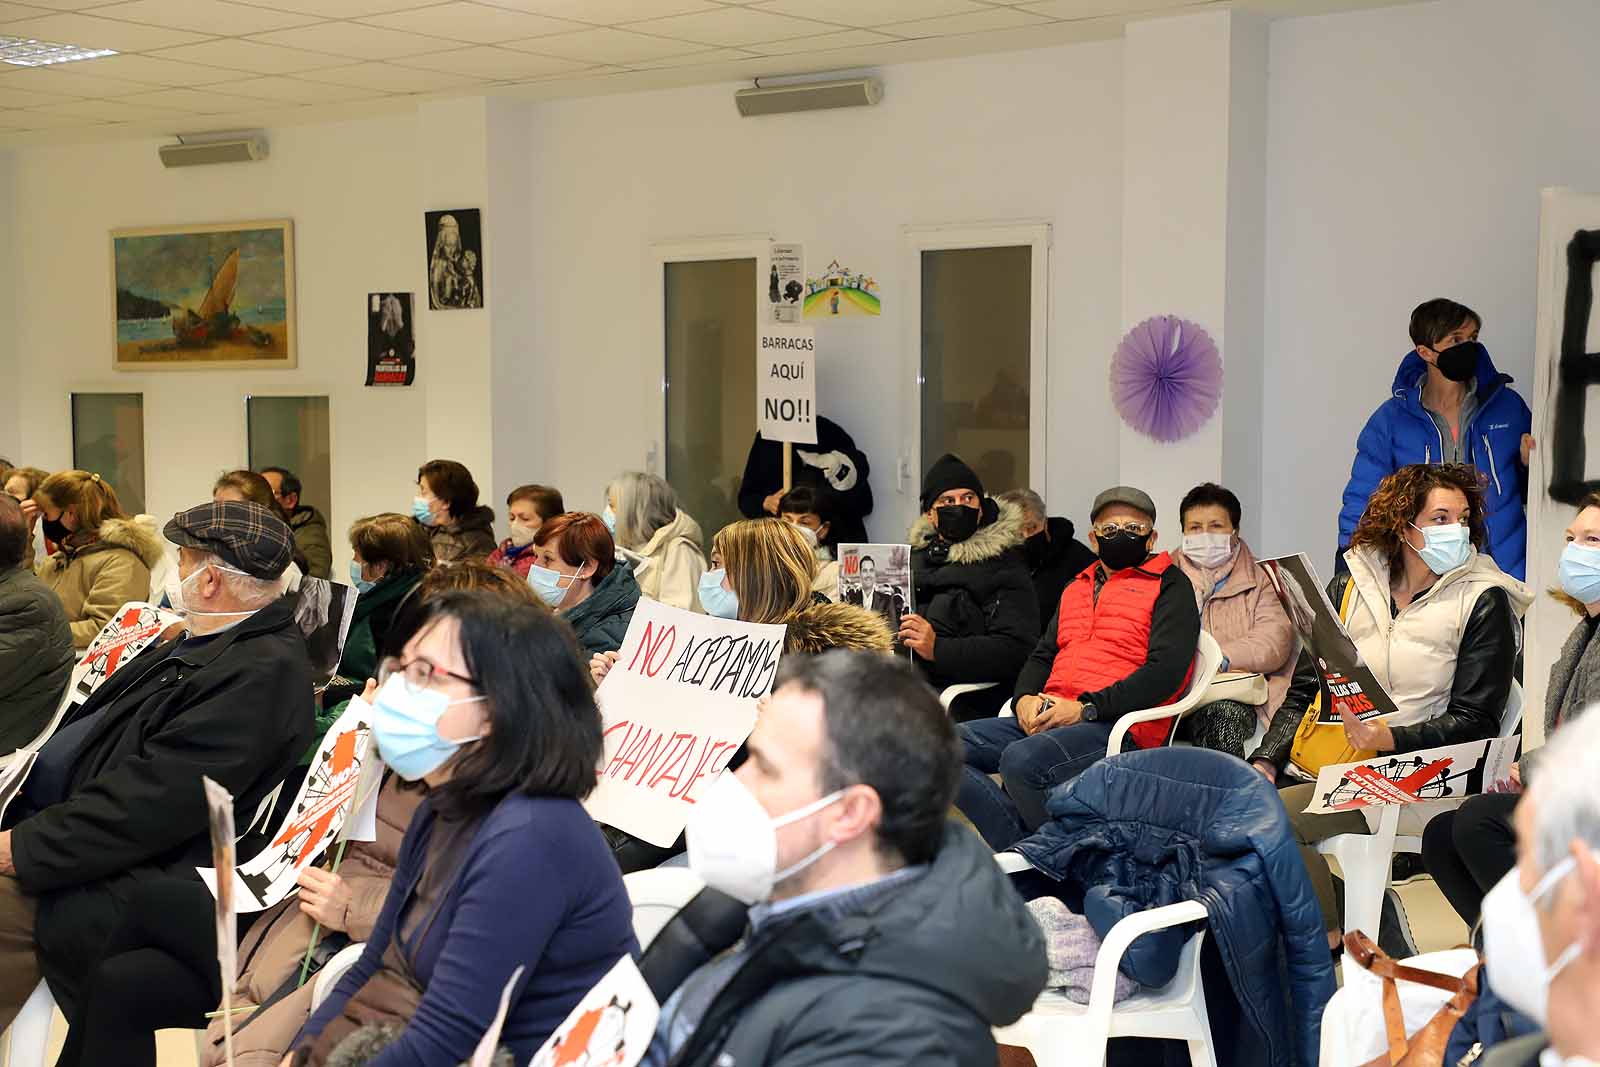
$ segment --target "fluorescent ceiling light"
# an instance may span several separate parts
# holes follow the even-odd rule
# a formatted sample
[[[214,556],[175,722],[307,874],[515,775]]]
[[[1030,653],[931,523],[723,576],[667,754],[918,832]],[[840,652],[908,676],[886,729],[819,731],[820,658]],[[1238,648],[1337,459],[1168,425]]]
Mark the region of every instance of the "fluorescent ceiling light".
[[[87,48],[82,46],[46,42],[30,39],[0,36],[0,62],[25,67],[36,67],[116,55],[115,50]]]

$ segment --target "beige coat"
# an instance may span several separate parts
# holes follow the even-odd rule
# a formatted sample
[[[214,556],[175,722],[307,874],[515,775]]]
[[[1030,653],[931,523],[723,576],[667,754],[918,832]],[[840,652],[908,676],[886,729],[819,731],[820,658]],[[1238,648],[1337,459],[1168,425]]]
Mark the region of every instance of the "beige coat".
[[[642,595],[672,606],[695,611],[700,610],[697,591],[700,578],[707,568],[701,528],[691,516],[679,509],[672,521],[659,528],[640,549],[622,551],[634,564],[635,573]]]
[[[1296,665],[1298,643],[1292,624],[1267,575],[1242,539],[1232,562],[1214,570],[1199,567],[1180,551],[1172,555],[1193,586],[1204,630],[1215,639],[1229,662],[1229,670],[1264,674],[1267,682],[1268,701],[1256,711],[1264,726],[1284,700]],[[1217,582],[1226,580],[1219,590]]]
[[[1349,550],[1345,555],[1356,590],[1346,627],[1366,665],[1396,704],[1397,714],[1384,717],[1390,726],[1409,726],[1428,721],[1447,711],[1455,675],[1459,647],[1476,600],[1485,589],[1498,585],[1506,590],[1518,619],[1523,617],[1534,598],[1527,586],[1503,573],[1489,556],[1474,552],[1466,563],[1447,573],[1391,620],[1390,570],[1384,556],[1369,548]]]
[[[363,942],[370,934],[386,898],[404,834],[423,796],[419,789],[401,790],[399,777],[391,774],[378,796],[376,841],[350,843],[339,872],[352,893],[342,923],[352,942]],[[297,975],[309,943],[313,921],[298,909],[298,896],[292,896],[257,919],[239,950],[241,972],[233,994],[233,1005],[257,1005]],[[237,1017],[234,1040],[237,1067],[277,1067],[296,1034],[310,1016],[313,978],[257,1016],[243,1013]],[[206,1033],[208,1051],[204,1059],[205,1067],[217,1067],[225,1061],[222,1021],[214,1019]]]
[[[146,601],[151,593],[151,569],[161,561],[163,553],[160,539],[150,530],[133,519],[109,519],[102,523],[95,540],[78,547],[63,547],[38,565],[37,577],[59,597],[69,620],[75,648],[82,651],[121,607],[131,601]]]

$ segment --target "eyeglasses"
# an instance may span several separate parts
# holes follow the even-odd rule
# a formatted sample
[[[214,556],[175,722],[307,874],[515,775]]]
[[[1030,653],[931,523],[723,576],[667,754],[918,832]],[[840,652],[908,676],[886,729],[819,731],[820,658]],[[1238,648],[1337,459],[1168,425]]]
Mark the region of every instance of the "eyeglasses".
[[[397,673],[402,675],[407,689],[414,694],[419,694],[431,688],[434,678],[446,678],[455,680],[477,688],[479,684],[478,679],[449,671],[421,658],[404,663],[389,657],[379,666],[378,681],[380,685],[385,684],[389,677]]]
[[[1152,531],[1152,526],[1148,523],[1136,521],[1132,521],[1124,523],[1108,522],[1093,527],[1093,531],[1099,538],[1113,538],[1123,533],[1127,533],[1140,538],[1147,537]]]

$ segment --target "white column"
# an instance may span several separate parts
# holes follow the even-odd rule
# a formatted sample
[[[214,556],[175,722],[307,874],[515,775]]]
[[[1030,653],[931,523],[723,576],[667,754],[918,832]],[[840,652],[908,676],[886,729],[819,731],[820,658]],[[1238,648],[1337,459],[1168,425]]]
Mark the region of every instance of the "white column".
[[[1246,13],[1220,11],[1132,23],[1127,27],[1124,64],[1123,329],[1154,315],[1173,314],[1199,322],[1218,342],[1226,372],[1219,413],[1189,439],[1164,445],[1123,425],[1119,437],[1122,481],[1148,491],[1156,502],[1165,543],[1170,545],[1177,529],[1177,502],[1194,483],[1209,480],[1227,483],[1246,505],[1246,537],[1258,526],[1254,519],[1260,504],[1261,343],[1264,242],[1266,32],[1264,20]]]

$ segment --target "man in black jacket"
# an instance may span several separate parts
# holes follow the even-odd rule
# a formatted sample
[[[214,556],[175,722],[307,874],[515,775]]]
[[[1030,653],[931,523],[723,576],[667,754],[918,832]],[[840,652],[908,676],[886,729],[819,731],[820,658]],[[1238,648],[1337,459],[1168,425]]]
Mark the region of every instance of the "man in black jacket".
[[[959,720],[993,712],[1002,703],[1040,633],[1036,595],[1021,548],[1023,513],[1017,506],[987,498],[977,474],[959,458],[948,453],[935,462],[925,476],[921,497],[922,515],[911,529],[913,590],[917,611],[904,615],[898,635],[931,685],[940,690],[956,684],[991,683],[996,688],[973,696],[967,704],[952,709]]]
[[[817,445],[792,444],[791,487],[808,486],[831,492],[834,506],[830,543],[856,543],[868,541],[864,519],[873,510],[869,461],[856,445],[851,435],[828,417],[817,418]],[[775,516],[786,488],[783,482],[783,443],[767,440],[758,432],[752,443],[740,484],[738,502],[741,513],[747,518]]]
[[[905,663],[873,653],[834,651],[820,656],[785,658],[771,699],[749,740],[749,759],[702,797],[688,828],[689,863],[709,887],[664,928],[640,966],[663,1008],[646,1067],[765,1064],[769,1067],[966,1067],[997,1062],[991,1027],[1012,1023],[1029,1009],[1048,977],[1042,936],[1021,898],[976,835],[947,819],[960,761],[952,724],[930,691]]]
[[[74,663],[73,637],[60,599],[23,564],[30,530],[16,498],[0,491],[0,753],[8,753],[32,741],[51,719],[68,684]]]
[[[1039,603],[1039,617],[1045,621],[1055,613],[1068,582],[1097,561],[1096,552],[1075,537],[1075,526],[1069,518],[1048,515],[1042,496],[1030,489],[1015,489],[997,495],[997,502],[1017,504],[1023,511],[1023,547]]]
[[[314,719],[311,674],[303,640],[281,591],[294,540],[287,526],[258,504],[228,501],[204,504],[176,515],[163,532],[180,549],[179,582],[170,592],[174,608],[187,617],[187,631],[154,645],[123,666],[59,728],[39,754],[6,831],[0,832],[0,1028],[9,1024],[42,975],[69,1015],[88,967],[117,924],[130,891],[142,882],[162,875],[196,879],[195,866],[212,863],[208,817],[200,778],[209,775],[237,797],[241,861],[262,847],[273,828],[253,826],[255,816],[310,743]]]

